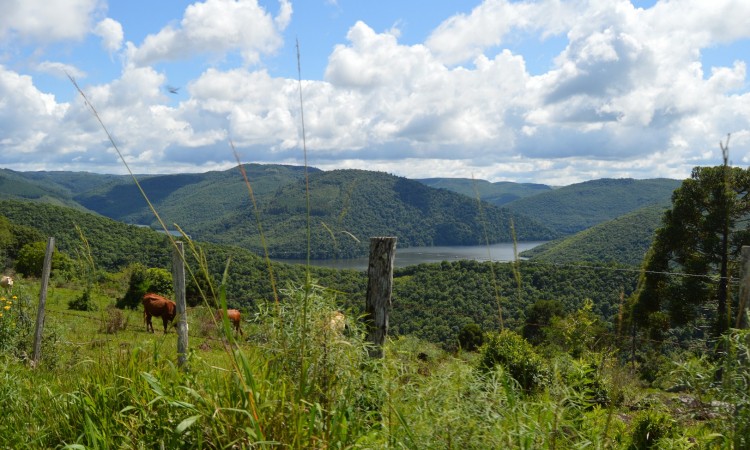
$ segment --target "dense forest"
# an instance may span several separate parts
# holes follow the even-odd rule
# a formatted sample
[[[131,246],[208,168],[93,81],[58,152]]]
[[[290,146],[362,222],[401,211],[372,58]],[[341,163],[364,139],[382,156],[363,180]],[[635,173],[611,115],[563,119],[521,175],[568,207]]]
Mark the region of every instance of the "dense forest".
[[[437,179],[411,180],[382,173],[360,170],[323,171],[308,167],[309,185],[305,183],[305,167],[295,166],[249,164],[228,171],[169,175],[135,175],[168,229],[176,225],[199,241],[241,246],[258,254],[268,251],[276,258],[306,258],[307,224],[310,220],[310,253],[313,258],[365,256],[367,237],[378,235],[397,235],[400,246],[480,244],[511,241],[514,230],[516,240],[547,240],[575,233],[649,205],[666,205],[678,180],[598,180],[554,189],[541,185],[461,179]],[[156,229],[162,229],[130,176],[90,174],[77,172],[17,172],[0,169],[0,198],[46,202],[95,212],[121,222],[146,225]],[[307,212],[306,186],[310,188],[310,216]],[[639,246],[649,245],[647,237]],[[261,232],[265,240],[265,246],[261,245]]]
[[[518,291],[512,265],[505,263],[478,263],[471,260],[450,263],[417,265],[395,270],[392,329],[395,334],[410,334],[446,346],[454,346],[458,331],[471,322],[489,330],[498,325],[498,301],[502,307],[504,320],[515,327],[521,327],[527,309],[536,301],[556,299],[569,311],[577,309],[586,298],[594,300],[597,314],[609,320],[614,312],[621,292],[629,295],[634,289],[637,273],[524,263],[517,269],[521,276],[522,293]],[[34,230],[33,234],[17,234],[7,249],[6,257],[16,257],[24,246],[54,235],[57,249],[69,261],[80,255],[83,234],[96,267],[105,272],[124,271],[133,263],[167,270],[171,267],[172,247],[166,235],[144,228],[124,224],[93,214],[47,204],[0,200],[8,231],[24,227]],[[275,298],[266,260],[242,248],[209,243],[195,242],[203,254],[214,285],[219,281],[230,258],[229,275],[226,287],[230,305],[251,310]],[[274,276],[282,285],[302,283],[308,269],[319,284],[338,293],[340,305],[359,314],[364,308],[367,279],[365,272],[299,266],[272,262]],[[70,263],[56,269],[60,278],[72,277]],[[199,261],[191,255],[189,259],[195,267]]]
[[[657,205],[643,207],[635,211],[597,225],[570,236],[548,242],[521,253],[522,257],[531,259],[537,262],[564,263],[581,262],[603,264],[620,264],[637,268],[641,265],[651,244],[654,233],[660,223],[666,207]]]
[[[667,206],[674,190],[680,186],[681,181],[670,179],[651,179],[645,180],[623,179],[599,179],[571,185],[517,200],[504,205],[510,210],[523,213],[563,235],[570,235],[634,211],[642,207],[653,205]]]
[[[484,180],[478,180],[462,178],[427,178],[416,180],[430,187],[444,189],[456,192],[472,198],[478,197],[482,200],[497,206],[502,206],[515,200],[548,191],[552,189],[549,185],[530,183],[498,182],[491,182]]]

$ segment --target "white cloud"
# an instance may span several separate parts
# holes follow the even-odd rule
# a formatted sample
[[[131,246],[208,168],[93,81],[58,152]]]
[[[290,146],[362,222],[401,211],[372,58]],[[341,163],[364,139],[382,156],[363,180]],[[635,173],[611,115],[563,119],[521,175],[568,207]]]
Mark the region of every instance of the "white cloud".
[[[0,38],[16,37],[23,41],[46,43],[62,40],[82,40],[90,29],[91,16],[96,12],[99,5],[99,0],[4,0],[0,6]]]
[[[207,0],[203,2],[196,2],[187,7],[180,23],[179,27],[167,26],[157,33],[147,36],[140,48],[129,43],[130,60],[137,65],[149,65],[160,61],[185,59],[200,54],[222,55],[230,51],[239,51],[247,64],[254,64],[258,62],[261,55],[273,53],[284,43],[280,33],[288,25],[292,11],[291,4],[286,0],[282,0],[279,14],[275,19],[258,4],[256,0]]]
[[[120,23],[110,18],[106,18],[97,24],[92,33],[102,38],[102,47],[110,53],[117,52],[122,47],[124,34]]]
[[[39,72],[50,74],[56,77],[67,79],[68,75],[77,79],[86,77],[86,73],[74,66],[60,62],[44,61],[36,65],[36,70]]]
[[[738,54],[727,67],[704,67],[700,54],[710,47],[750,38],[750,31],[737,17],[750,17],[750,2],[719,0],[710,4],[698,0],[660,1],[651,9],[636,9],[626,0],[546,0],[532,1],[486,0],[469,14],[446,19],[424,44],[403,45],[396,31],[377,33],[363,21],[351,25],[346,42],[336,46],[329,57],[324,81],[302,81],[307,146],[311,164],[322,168],[353,167],[380,170],[412,177],[451,176],[530,181],[559,185],[600,177],[686,177],[693,166],[719,163],[718,141],[732,132],[730,159],[739,164],[750,164],[750,97],[747,74],[748,55]],[[147,37],[139,48],[129,42],[130,61],[117,80],[84,88],[126,155],[141,172],[198,171],[233,165],[230,137],[247,161],[300,163],[302,144],[298,80],[272,77],[267,71],[248,68],[253,62],[279,49],[291,16],[291,3],[282,0],[275,18],[253,1],[210,0],[189,6],[180,22]],[[12,100],[0,106],[0,146],[18,151],[13,162],[54,160],[55,165],[77,160],[115,168],[118,163],[103,134],[80,100],[60,104],[34,87],[32,79],[3,68],[0,94]],[[154,62],[203,54],[220,55],[236,52],[244,56],[244,67],[222,70],[211,68],[184,84],[178,97],[164,94],[167,75],[150,67]],[[505,48],[507,39],[541,39],[552,34],[568,39],[549,72],[533,76],[527,71],[524,56]],[[75,69],[60,63],[45,62],[38,70]],[[101,33],[104,42],[117,43],[116,34]],[[46,156],[58,148],[61,154]]]

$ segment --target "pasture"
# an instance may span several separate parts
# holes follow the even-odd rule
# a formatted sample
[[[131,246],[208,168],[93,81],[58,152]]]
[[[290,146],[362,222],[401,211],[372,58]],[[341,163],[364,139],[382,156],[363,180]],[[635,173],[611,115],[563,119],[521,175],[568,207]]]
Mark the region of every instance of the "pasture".
[[[529,391],[516,382],[509,370],[499,365],[489,372],[476,370],[488,353],[448,353],[426,342],[407,337],[386,341],[384,359],[371,358],[356,319],[347,319],[348,330],[332,330],[331,317],[337,317],[334,302],[321,288],[313,284],[281,288],[282,304],[269,303],[241,324],[246,337],[236,342],[214,327],[211,310],[201,306],[188,311],[190,336],[187,370],[177,368],[176,331],[146,333],[142,310],[112,310],[116,288],[93,289],[94,312],[68,311],[67,303],[81,294],[76,286],[51,285],[48,291],[48,309],[41,365],[32,369],[26,360],[5,354],[0,376],[0,406],[3,412],[1,448],[569,448],[627,448],[634,443],[668,443],[671,448],[734,448],[732,428],[745,422],[729,419],[732,411],[703,406],[721,398],[709,384],[695,384],[711,369],[709,361],[685,360],[682,373],[673,380],[692,380],[699,395],[673,394],[643,385],[632,372],[604,351],[577,359],[560,352],[546,354],[544,389]],[[38,280],[21,280],[12,307],[31,311],[39,293]],[[589,361],[599,361],[596,371]]]

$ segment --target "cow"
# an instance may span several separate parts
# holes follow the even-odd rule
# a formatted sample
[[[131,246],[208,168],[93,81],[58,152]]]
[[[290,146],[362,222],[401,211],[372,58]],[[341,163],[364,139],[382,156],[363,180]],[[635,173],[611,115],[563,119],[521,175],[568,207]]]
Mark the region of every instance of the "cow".
[[[339,311],[334,311],[328,316],[327,321],[324,325],[324,330],[332,332],[336,334],[340,334],[344,332],[347,328],[345,315]]]
[[[0,279],[0,287],[1,287],[6,291],[8,295],[12,295],[13,281],[12,277],[8,276],[2,276]]]
[[[241,314],[239,310],[235,309],[226,309],[227,316],[233,327],[236,334],[244,335],[240,326],[241,320]],[[223,320],[221,315],[222,310],[218,310],[216,314],[216,320],[219,321]]]
[[[146,293],[143,298],[142,301],[144,308],[144,320],[146,324],[146,331],[155,332],[152,323],[152,316],[161,317],[163,321],[165,335],[167,332],[168,326],[176,316],[176,303],[155,293]]]

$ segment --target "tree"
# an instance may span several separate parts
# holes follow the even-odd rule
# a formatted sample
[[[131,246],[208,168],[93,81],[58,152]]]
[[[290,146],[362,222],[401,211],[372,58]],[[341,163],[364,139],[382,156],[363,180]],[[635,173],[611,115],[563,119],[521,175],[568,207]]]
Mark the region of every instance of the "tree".
[[[25,276],[41,277],[46,251],[47,242],[38,241],[24,245],[19,251],[17,259],[15,263],[15,270]],[[58,251],[54,251],[52,257],[52,276],[69,274],[72,270],[73,264],[68,256]]]
[[[478,324],[472,322],[465,325],[461,330],[458,336],[459,345],[463,350],[473,352],[484,344],[484,334]]]
[[[661,227],[656,231],[654,241],[644,263],[644,270],[634,304],[633,318],[639,325],[646,325],[653,313],[666,312],[673,326],[684,325],[698,318],[701,310],[715,302],[714,333],[719,335],[726,331],[730,323],[728,284],[729,264],[738,260],[742,245],[750,244],[750,229],[746,220],[750,211],[750,169],[728,167],[725,150],[725,162],[723,166],[694,168],[690,179],[685,180],[680,188],[675,191],[672,198],[672,208],[664,214]],[[682,273],[686,276],[677,276],[673,273]]]
[[[128,268],[131,272],[129,286],[127,291],[123,297],[117,300],[116,307],[122,309],[127,308],[134,309],[138,308],[144,295],[148,292],[152,292],[167,297],[171,297],[174,293],[172,276],[170,272],[164,269],[158,268],[146,268],[143,264],[135,263]]]

